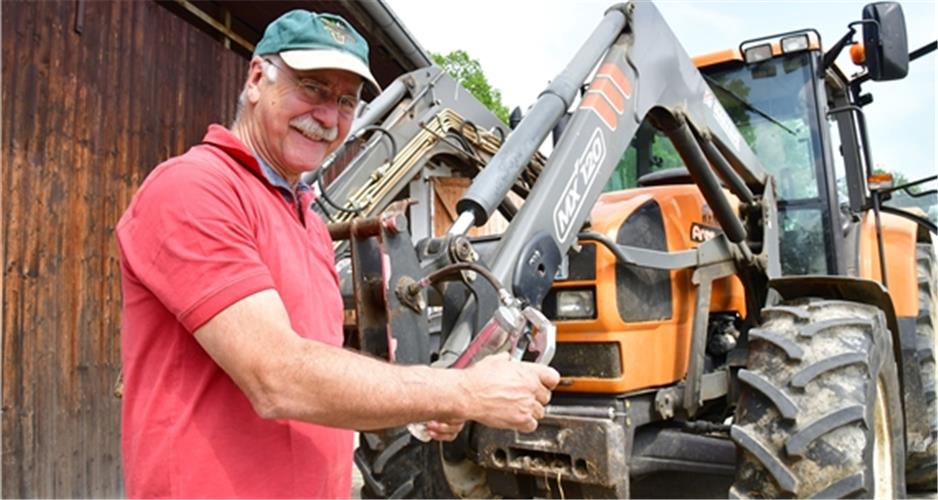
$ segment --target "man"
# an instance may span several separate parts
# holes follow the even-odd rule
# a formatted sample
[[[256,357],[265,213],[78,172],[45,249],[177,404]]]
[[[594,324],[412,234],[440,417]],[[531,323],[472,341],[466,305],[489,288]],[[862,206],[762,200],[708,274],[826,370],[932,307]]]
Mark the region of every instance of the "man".
[[[367,43],[343,18],[294,10],[271,23],[252,57],[232,131],[212,124],[201,144],[157,167],[145,181],[116,228],[121,251],[123,299],[122,353],[124,368],[122,437],[126,489],[129,497],[346,497],[350,493],[353,429],[372,430],[426,420],[435,439],[453,439],[466,420],[528,432],[534,430],[559,376],[550,368],[493,356],[464,371],[396,366],[342,349],[342,306],[331,243],[323,222],[309,209],[312,192],[300,183],[301,172],[317,168],[347,135],[362,85],[377,86],[367,67]]]

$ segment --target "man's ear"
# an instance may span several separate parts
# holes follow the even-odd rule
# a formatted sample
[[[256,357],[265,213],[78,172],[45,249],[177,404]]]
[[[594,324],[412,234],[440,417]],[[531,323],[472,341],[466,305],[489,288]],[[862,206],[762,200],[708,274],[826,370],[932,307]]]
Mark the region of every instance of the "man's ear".
[[[264,78],[263,68],[264,64],[263,59],[258,56],[254,56],[249,63],[248,74],[246,82],[245,81],[246,99],[252,104],[256,104],[260,99],[260,86]]]

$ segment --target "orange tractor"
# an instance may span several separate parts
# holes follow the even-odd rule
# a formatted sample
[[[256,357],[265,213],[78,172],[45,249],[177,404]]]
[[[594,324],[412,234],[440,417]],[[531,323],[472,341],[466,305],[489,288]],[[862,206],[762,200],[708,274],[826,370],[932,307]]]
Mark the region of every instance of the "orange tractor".
[[[502,348],[521,358],[550,362],[564,377],[538,430],[528,435],[469,425],[454,443],[423,443],[404,428],[363,434],[355,457],[364,479],[363,497],[535,496],[627,497],[637,481],[665,471],[729,477],[731,497],[904,496],[906,487],[935,488],[936,440],[934,341],[936,287],[935,224],[920,215],[889,207],[892,186],[873,174],[862,108],[873,100],[861,90],[863,83],[904,78],[910,61],[934,49],[934,43],[909,54],[901,6],[890,2],[870,3],[842,39],[823,52],[818,32],[807,29],[744,42],[736,49],[690,60],[651,3],[614,5],[580,51],[513,131],[505,129],[434,67],[404,76],[368,107],[356,123],[344,172],[324,192],[323,214],[332,217],[348,307],[348,344],[396,362],[464,366],[469,352]],[[427,188],[434,176],[473,178],[453,209],[450,228],[439,235],[418,207],[435,205]],[[866,72],[848,79],[832,62],[854,39],[861,24]],[[469,228],[486,224],[497,211],[504,222],[500,235],[469,237]],[[535,151],[556,123],[565,123],[549,159]],[[401,202],[379,216],[392,200],[424,200],[415,207]],[[489,334],[500,325],[506,332],[494,346]]]

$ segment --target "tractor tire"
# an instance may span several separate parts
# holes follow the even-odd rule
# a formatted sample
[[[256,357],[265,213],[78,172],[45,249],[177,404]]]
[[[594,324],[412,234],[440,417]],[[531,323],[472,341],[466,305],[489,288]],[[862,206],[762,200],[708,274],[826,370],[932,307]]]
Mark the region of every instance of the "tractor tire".
[[[354,461],[361,473],[363,481],[361,498],[454,498],[455,496],[449,487],[443,470],[440,443],[435,441],[424,443],[415,438],[404,428],[394,428],[372,433],[361,432],[359,446],[355,451]]]
[[[798,498],[886,497],[897,498],[905,495],[903,413],[891,338],[883,311],[862,303],[813,299],[802,299],[763,309],[763,325],[749,331],[748,367],[738,372],[741,391],[731,435],[738,448],[737,474],[729,497]]]
[[[928,434],[908,433],[907,438],[908,454],[907,459],[906,480],[910,489],[935,491],[936,487],[938,464],[936,460],[936,448],[938,448],[938,435],[936,405],[935,329],[938,322],[938,309],[936,305],[938,301],[938,266],[935,259],[934,247],[930,244],[918,244],[917,249],[917,271],[919,310],[916,322],[916,359],[910,361],[918,364],[923,394],[911,395],[924,403],[924,419],[928,426]]]

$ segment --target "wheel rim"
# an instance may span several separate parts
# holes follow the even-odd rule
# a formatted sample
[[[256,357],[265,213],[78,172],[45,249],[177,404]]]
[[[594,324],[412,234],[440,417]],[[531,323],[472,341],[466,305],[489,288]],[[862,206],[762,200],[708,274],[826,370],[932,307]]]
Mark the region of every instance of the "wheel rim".
[[[491,498],[492,494],[488,487],[486,474],[484,469],[466,458],[460,461],[448,461],[443,455],[442,442],[437,448],[445,479],[450,489],[457,498]]]
[[[875,486],[875,498],[893,498],[895,493],[895,482],[893,462],[892,437],[889,414],[886,402],[886,393],[883,381],[878,379],[876,394],[876,399],[874,415],[873,471]]]

